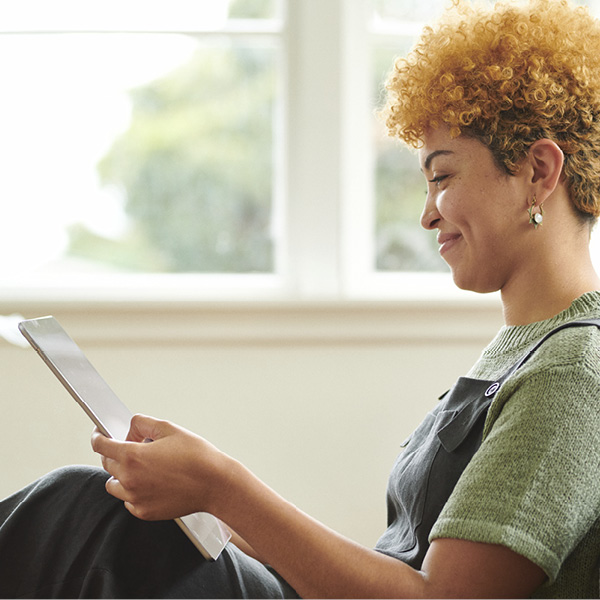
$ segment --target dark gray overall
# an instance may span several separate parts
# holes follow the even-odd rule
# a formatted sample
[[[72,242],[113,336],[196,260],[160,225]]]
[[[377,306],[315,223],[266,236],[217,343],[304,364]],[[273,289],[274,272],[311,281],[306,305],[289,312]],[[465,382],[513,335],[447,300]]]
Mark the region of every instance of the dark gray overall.
[[[497,380],[483,380],[461,377],[452,388],[441,397],[440,402],[403,445],[404,449],[393,467],[388,486],[388,528],[376,544],[376,550],[399,559],[419,570],[429,546],[428,538],[432,528],[465,468],[481,444],[484,425],[489,406],[500,387],[548,338],[563,329],[576,326],[600,326],[600,319],[570,322],[554,329],[538,342],[518,361]]]
[[[107,494],[104,485],[107,475],[103,470],[90,467],[70,467],[51,473],[0,503],[0,598],[60,597],[259,598],[297,597],[294,591],[276,573],[229,545],[217,561],[207,563],[172,521],[147,522],[136,519],[125,510],[122,502]],[[461,378],[412,436],[394,467],[388,491],[389,525],[376,548],[419,569],[428,547],[428,535],[461,474],[481,443],[482,431],[488,408],[501,383],[527,360],[538,345],[496,382]],[[577,325],[600,325],[600,320],[570,323],[560,328]]]

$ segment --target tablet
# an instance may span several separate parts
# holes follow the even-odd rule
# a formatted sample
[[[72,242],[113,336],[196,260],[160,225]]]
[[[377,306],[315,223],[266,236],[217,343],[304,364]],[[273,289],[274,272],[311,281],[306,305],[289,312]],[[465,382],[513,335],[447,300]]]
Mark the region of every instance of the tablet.
[[[123,441],[127,438],[132,414],[99,374],[78,346],[53,316],[19,322],[19,330],[62,384],[105,436]],[[213,560],[217,558],[229,540],[231,536],[225,525],[215,517],[207,513],[202,512],[174,519],[206,559]]]

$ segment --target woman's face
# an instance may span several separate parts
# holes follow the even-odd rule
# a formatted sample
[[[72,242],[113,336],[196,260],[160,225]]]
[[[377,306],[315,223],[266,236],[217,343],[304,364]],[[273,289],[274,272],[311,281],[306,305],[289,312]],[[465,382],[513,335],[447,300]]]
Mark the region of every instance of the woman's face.
[[[424,146],[419,153],[421,168],[427,180],[427,199],[421,219],[422,226],[429,230],[437,229],[440,254],[450,267],[456,285],[461,288],[479,292],[489,292],[501,289],[524,269],[528,261],[526,243],[529,226],[527,212],[528,193],[525,177],[520,175],[509,176],[498,168],[489,149],[477,140],[463,136],[451,139],[447,129],[431,129],[424,138]]]

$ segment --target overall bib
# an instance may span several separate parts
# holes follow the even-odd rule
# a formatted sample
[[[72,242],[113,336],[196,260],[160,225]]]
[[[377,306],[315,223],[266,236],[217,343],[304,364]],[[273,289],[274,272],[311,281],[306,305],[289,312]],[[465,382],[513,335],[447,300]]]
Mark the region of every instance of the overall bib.
[[[568,323],[553,330],[540,340],[519,360],[497,380],[483,380],[461,377],[451,389],[440,397],[440,402],[403,444],[404,450],[396,460],[389,479],[387,496],[388,512],[388,527],[377,543],[376,550],[400,560],[419,570],[429,546],[429,534],[464,470],[481,444],[483,430],[489,407],[501,386],[548,338],[564,328],[578,326],[600,326],[600,320],[587,320]]]

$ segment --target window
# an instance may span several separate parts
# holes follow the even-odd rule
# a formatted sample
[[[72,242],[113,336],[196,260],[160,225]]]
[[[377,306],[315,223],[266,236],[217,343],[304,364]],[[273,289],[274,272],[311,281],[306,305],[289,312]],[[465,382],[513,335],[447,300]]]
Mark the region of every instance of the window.
[[[375,127],[383,132],[375,135],[374,186],[375,226],[375,270],[380,273],[391,272],[447,272],[447,267],[438,254],[434,237],[418,227],[418,218],[422,208],[424,185],[416,161],[409,151],[385,138],[382,126],[379,122]],[[373,0],[371,27],[371,59],[374,97],[373,104],[377,106],[380,95],[381,85],[395,57],[406,52],[412,44],[424,25],[434,15],[440,14],[447,4],[444,0]],[[596,266],[600,269],[600,235],[596,232],[592,238],[592,253]],[[600,2],[596,0],[583,0],[581,4],[589,6],[593,14],[600,15]],[[493,0],[484,0],[488,4],[493,4]]]
[[[385,135],[383,124],[376,122],[375,151],[375,240],[375,269],[380,272],[409,271],[442,272],[447,271],[447,266],[439,256],[435,238],[419,226],[419,219],[424,200],[424,181],[414,154]],[[395,57],[407,54],[430,14],[438,14],[443,8],[443,3],[438,0],[420,1],[405,1],[381,0],[374,3],[371,24],[371,66],[373,86],[373,105],[380,108],[385,99],[382,93],[382,84],[393,63]]]
[[[3,206],[0,269],[4,280],[19,286],[40,284],[57,288],[139,281],[144,274],[236,273],[274,274],[279,268],[278,223],[282,172],[275,157],[282,152],[282,84],[281,3],[276,0],[149,1],[97,2],[27,0],[16,5],[0,1],[0,46],[6,59],[0,63],[4,90],[0,147],[6,169],[0,183]]]
[[[0,0],[0,46],[2,50],[3,109],[0,113],[0,150],[5,168],[0,183],[3,217],[0,221],[0,269],[4,298],[32,295],[107,298],[198,298],[223,296],[310,299],[383,298],[452,290],[447,268],[436,252],[435,237],[418,226],[425,188],[415,155],[386,137],[383,125],[373,116],[382,99],[381,86],[395,56],[406,52],[430,16],[441,12],[446,0],[100,0]]]

